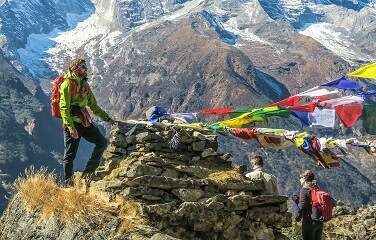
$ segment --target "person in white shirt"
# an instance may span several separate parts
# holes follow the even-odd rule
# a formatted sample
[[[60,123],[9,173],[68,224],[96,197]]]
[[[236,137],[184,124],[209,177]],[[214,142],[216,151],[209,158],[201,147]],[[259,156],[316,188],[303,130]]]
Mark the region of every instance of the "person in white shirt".
[[[249,155],[249,159],[253,167],[253,171],[247,174],[246,173],[246,177],[252,179],[258,179],[256,180],[262,179],[264,183],[264,191],[262,191],[262,194],[267,195],[278,195],[277,178],[273,175],[265,172],[263,168],[263,159],[261,156],[257,155],[255,156]]]

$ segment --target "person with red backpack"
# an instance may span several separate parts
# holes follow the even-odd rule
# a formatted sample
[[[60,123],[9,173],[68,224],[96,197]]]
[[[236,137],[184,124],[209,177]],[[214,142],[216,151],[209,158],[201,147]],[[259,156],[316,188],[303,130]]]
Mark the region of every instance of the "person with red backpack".
[[[302,234],[303,240],[320,240],[322,235],[323,229],[323,223],[331,219],[332,215],[332,210],[334,206],[332,197],[328,192],[320,191],[316,183],[316,179],[314,174],[311,170],[306,170],[300,177],[300,182],[302,186],[299,196],[298,210],[299,212],[296,220],[299,221],[302,219]]]
[[[96,145],[82,175],[90,177],[93,174],[100,163],[100,159],[107,145],[107,140],[100,132],[98,128],[92,122],[91,117],[87,109],[88,106],[92,112],[104,121],[114,124],[115,122],[110,118],[108,114],[99,107],[87,81],[87,67],[84,59],[75,59],[70,63],[68,71],[62,76],[57,77],[54,82],[53,90],[51,100],[51,107],[52,115],[62,119],[64,130],[64,145],[65,149],[63,158],[64,180],[66,185],[71,185],[71,180],[73,173],[73,164],[78,148],[81,137]]]

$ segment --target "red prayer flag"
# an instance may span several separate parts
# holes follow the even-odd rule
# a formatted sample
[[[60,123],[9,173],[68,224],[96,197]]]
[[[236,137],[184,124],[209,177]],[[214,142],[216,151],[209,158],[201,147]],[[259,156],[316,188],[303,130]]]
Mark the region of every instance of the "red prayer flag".
[[[232,134],[237,137],[244,139],[250,139],[255,138],[257,133],[257,129],[255,128],[234,128],[236,129],[232,129]]]
[[[272,104],[271,106],[275,106],[274,105],[278,106],[282,106],[286,107],[289,106],[293,106],[297,104],[301,99],[301,97],[299,96],[292,96],[288,98],[287,98]]]
[[[313,100],[317,102],[325,101],[331,99],[327,96],[317,96],[319,97],[315,97]]]
[[[229,114],[233,112],[233,109],[227,108],[207,108],[209,109],[204,109],[199,111],[199,113],[209,115],[225,115]]]
[[[314,112],[315,109],[317,105],[317,102],[315,101],[311,102],[310,103],[298,106],[293,106],[287,108],[294,111],[305,112]]]
[[[363,105],[358,103],[355,103],[353,104],[339,105],[335,107],[336,112],[339,118],[345,127],[348,128],[354,126],[361,115],[363,110]]]
[[[305,112],[314,112],[319,102],[324,101],[330,99],[326,96],[321,96],[313,98],[313,100],[309,103],[297,106],[290,106],[287,108],[294,111]]]

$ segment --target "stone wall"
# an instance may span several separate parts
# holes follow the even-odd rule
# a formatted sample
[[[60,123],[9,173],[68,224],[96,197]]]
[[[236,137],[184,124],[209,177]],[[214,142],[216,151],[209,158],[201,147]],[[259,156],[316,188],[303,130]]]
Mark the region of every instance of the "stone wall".
[[[291,216],[287,213],[286,196],[271,196],[261,195],[263,187],[262,181],[250,181],[243,176],[242,168],[233,168],[230,154],[221,154],[217,152],[218,145],[217,136],[209,132],[169,125],[120,124],[118,128],[114,129],[111,133],[111,142],[105,154],[106,163],[99,172],[106,177],[102,181],[96,182],[96,186],[114,195],[120,194],[127,199],[136,199],[142,202],[146,218],[151,220],[152,225],[163,232],[182,239],[275,239],[276,229],[291,225]]]
[[[233,168],[230,154],[221,154],[217,152],[218,145],[216,136],[204,131],[163,124],[154,125],[119,123],[118,127],[112,130],[110,144],[104,155],[105,163],[98,169],[96,179],[86,184],[86,192],[94,191],[102,193],[110,203],[122,201],[110,214],[102,218],[88,219],[85,224],[57,220],[57,216],[45,221],[39,221],[38,210],[31,212],[23,209],[19,194],[16,194],[0,221],[0,236],[6,236],[6,239],[135,239],[139,240],[152,239],[247,239],[263,240],[286,239],[279,231],[280,228],[291,226],[291,217],[287,210],[287,198],[283,196],[272,196],[262,195],[264,187],[262,181],[251,181],[245,177],[241,167]],[[135,224],[127,223],[126,203],[136,203],[139,210],[132,212],[142,220]]]

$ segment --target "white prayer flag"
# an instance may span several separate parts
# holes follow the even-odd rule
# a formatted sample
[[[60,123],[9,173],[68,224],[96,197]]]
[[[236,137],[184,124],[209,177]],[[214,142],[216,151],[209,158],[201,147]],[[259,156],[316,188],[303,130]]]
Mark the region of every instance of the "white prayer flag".
[[[334,108],[335,106],[342,105],[350,104],[355,103],[363,103],[364,101],[364,99],[362,97],[358,96],[346,96],[342,97],[328,100],[322,102],[321,101],[319,105],[325,107]]]
[[[315,97],[328,95],[338,93],[339,91],[335,89],[333,90],[329,90],[323,87],[321,87],[317,86],[317,87],[312,88],[304,92],[297,94],[297,96],[304,96]]]
[[[332,129],[335,125],[335,109],[320,109],[316,108],[316,109],[314,112],[310,113],[308,113],[308,118],[311,123],[311,125],[318,125],[326,127],[331,127]]]

